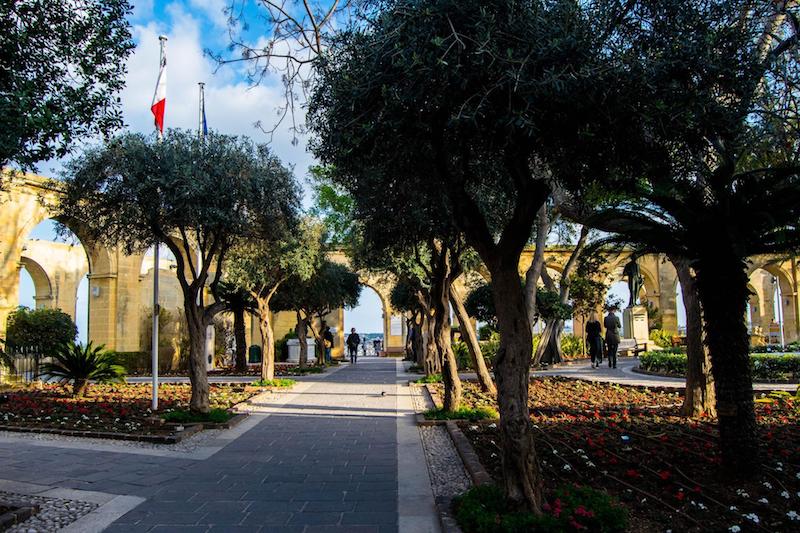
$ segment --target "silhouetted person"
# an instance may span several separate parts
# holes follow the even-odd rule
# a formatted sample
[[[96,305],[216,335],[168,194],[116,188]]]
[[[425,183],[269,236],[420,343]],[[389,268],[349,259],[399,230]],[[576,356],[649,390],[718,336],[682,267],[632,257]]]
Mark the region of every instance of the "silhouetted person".
[[[602,363],[603,355],[603,346],[602,327],[596,312],[592,312],[587,323],[585,328],[586,334],[586,338],[593,368],[597,368]]]
[[[357,362],[358,352],[358,348],[361,342],[360,336],[356,332],[356,328],[351,328],[351,332],[346,339],[346,343],[348,350],[351,364],[355,364]]]
[[[604,320],[604,325],[606,329],[606,337],[605,337],[608,359],[610,368],[616,368],[617,364],[617,352],[620,341],[620,336],[619,332],[621,325],[619,318],[615,315],[616,308],[611,308]]]
[[[323,339],[325,360],[326,364],[331,362],[331,353],[334,341],[334,337],[330,327],[326,325],[324,329],[323,335]]]

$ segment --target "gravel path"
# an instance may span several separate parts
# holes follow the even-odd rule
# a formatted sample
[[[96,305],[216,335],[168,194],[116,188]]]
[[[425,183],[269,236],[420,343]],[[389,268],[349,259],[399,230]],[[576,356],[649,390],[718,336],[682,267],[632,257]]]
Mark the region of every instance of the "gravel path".
[[[422,441],[435,497],[451,498],[464,492],[471,487],[471,481],[445,427],[440,425],[418,427]],[[419,413],[434,407],[432,402],[423,388],[412,386],[411,388],[415,411]]]
[[[23,495],[0,491],[0,500],[5,498],[15,501],[29,502],[39,505],[40,511],[30,518],[5,530],[6,533],[47,533],[54,532],[68,525],[97,508],[98,504],[90,502],[28,495]]]

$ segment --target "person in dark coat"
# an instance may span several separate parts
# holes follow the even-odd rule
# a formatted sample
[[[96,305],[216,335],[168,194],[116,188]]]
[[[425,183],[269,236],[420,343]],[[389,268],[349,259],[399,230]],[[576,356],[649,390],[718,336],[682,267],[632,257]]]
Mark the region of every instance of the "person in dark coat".
[[[604,342],[602,335],[602,327],[596,312],[592,312],[587,323],[585,328],[586,334],[586,338],[593,368],[597,368],[602,363]]]
[[[351,332],[348,336],[346,340],[346,344],[348,348],[349,355],[351,364],[357,363],[358,348],[361,343],[360,336],[356,332],[356,328],[351,328]]]
[[[611,308],[604,320],[604,326],[606,330],[606,337],[605,337],[609,368],[616,368],[617,364],[617,352],[620,341],[620,335],[621,323],[619,317],[614,313],[619,309],[615,308]]]
[[[331,363],[331,355],[332,349],[334,342],[334,337],[330,327],[326,325],[324,329],[323,336],[325,359],[325,363]]]

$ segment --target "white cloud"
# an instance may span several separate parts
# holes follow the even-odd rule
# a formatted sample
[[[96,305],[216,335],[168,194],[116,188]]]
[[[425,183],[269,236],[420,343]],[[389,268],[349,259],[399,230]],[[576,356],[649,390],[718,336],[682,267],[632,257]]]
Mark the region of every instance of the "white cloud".
[[[190,5],[195,9],[203,13],[219,28],[227,28],[228,18],[225,12],[229,5],[229,1],[225,0],[190,0]]]

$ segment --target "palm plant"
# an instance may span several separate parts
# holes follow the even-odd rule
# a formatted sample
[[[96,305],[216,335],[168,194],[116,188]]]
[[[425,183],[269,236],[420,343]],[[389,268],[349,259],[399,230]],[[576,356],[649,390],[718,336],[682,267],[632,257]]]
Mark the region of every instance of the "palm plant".
[[[42,364],[42,373],[56,379],[62,383],[72,382],[73,386],[73,396],[78,397],[84,396],[90,380],[102,383],[115,382],[123,382],[127,370],[122,366],[117,364],[114,353],[104,350],[104,345],[94,346],[90,342],[85,346],[79,343],[70,342],[59,347],[52,356],[52,361]]]
[[[224,310],[233,314],[233,324],[236,349],[235,362],[235,367],[236,371],[245,371],[247,367],[247,361],[245,317],[245,313],[256,313],[258,309],[255,299],[248,291],[226,280],[221,280],[217,287],[215,295],[216,299],[224,305]]]

